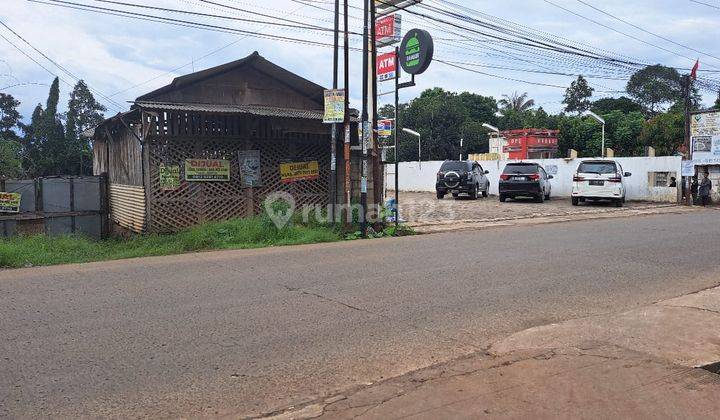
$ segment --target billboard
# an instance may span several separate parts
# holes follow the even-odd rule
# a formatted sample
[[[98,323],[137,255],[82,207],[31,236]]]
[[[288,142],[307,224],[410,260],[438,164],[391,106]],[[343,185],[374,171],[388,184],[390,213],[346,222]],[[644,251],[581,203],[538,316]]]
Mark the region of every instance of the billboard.
[[[699,113],[691,116],[691,141],[692,161],[694,165],[711,165],[720,164],[720,112],[715,111],[713,112]]]

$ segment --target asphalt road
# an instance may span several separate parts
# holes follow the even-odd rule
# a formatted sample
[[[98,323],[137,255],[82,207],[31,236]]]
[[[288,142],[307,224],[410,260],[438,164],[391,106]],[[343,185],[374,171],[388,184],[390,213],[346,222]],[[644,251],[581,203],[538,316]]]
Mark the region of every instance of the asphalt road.
[[[483,349],[494,339],[525,328],[571,318],[622,310],[719,284],[720,212],[707,211],[695,213],[590,221],[272,249],[218,252],[80,265],[0,271],[0,417],[156,417],[246,415],[287,406],[333,391],[385,378]]]

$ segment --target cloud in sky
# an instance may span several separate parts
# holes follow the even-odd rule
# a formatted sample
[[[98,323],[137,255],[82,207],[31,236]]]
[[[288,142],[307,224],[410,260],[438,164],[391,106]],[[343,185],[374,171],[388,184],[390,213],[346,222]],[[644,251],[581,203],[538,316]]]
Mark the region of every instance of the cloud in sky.
[[[331,84],[332,50],[328,48],[162,24],[57,7],[20,0],[4,0],[0,19],[42,51],[118,104],[108,105],[110,114],[127,108],[131,99],[168,83],[176,76],[241,58],[256,50],[270,60],[326,87]],[[692,67],[692,60],[678,56],[700,57],[703,69],[720,69],[720,59],[707,57],[652,36],[611,18],[575,0],[551,0],[556,4],[647,42],[643,43],[572,14],[542,0],[496,1],[492,0],[452,1],[456,3],[551,34],[644,61],[682,67]],[[683,0],[640,0],[632,2],[615,0],[583,0],[645,29],[712,55],[720,56],[716,43],[720,30],[720,10]],[[537,74],[501,69],[477,68],[498,77],[471,73],[437,62],[417,80],[417,87],[402,92],[402,100],[411,99],[424,89],[436,86],[455,91],[468,91],[496,97],[513,91],[528,92],[538,104],[553,112],[561,110],[562,89],[523,83],[500,78],[520,79],[544,84],[567,86],[574,77]],[[255,22],[230,21],[142,10],[134,11],[202,22],[269,34],[303,38],[332,44],[332,34],[269,26],[257,22],[270,19],[194,0],[126,0],[135,3],[250,19]],[[419,26],[430,30],[437,39],[436,57],[512,68],[521,62],[494,52],[492,42],[470,48],[456,41],[457,35],[446,33],[421,17],[404,13],[404,27]],[[326,27],[332,27],[332,13],[321,9],[332,9],[332,1],[272,0],[213,0],[238,8]],[[22,82],[48,84],[53,77],[0,38],[0,88]],[[22,101],[22,113],[29,118],[35,104],[46,101],[48,87],[41,85],[23,85],[6,90]],[[3,27],[0,33],[72,84],[74,80],[36,54]],[[351,95],[356,101],[359,96],[361,55],[351,52]],[[625,81],[590,79],[597,91],[623,91]],[[361,12],[353,7],[351,25],[354,32],[362,29]],[[120,7],[88,0],[77,0],[103,7]],[[63,103],[71,86],[62,85]],[[381,93],[393,88],[389,82],[380,86]],[[351,0],[351,6],[362,7],[360,0]],[[445,1],[426,0],[426,4],[437,5]],[[714,95],[706,94],[706,103],[714,99]],[[391,100],[392,95],[381,97],[381,102]],[[542,70],[536,64],[524,67]],[[361,44],[355,39],[352,44],[358,48]],[[675,54],[647,44],[655,44]]]

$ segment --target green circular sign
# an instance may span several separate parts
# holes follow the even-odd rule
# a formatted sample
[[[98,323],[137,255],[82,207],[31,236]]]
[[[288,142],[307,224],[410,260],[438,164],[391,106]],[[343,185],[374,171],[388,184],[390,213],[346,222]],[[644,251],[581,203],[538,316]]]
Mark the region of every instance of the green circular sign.
[[[427,70],[433,58],[434,48],[434,42],[429,32],[419,29],[412,29],[404,37],[399,47],[399,59],[402,69],[409,74],[415,75],[420,74]]]

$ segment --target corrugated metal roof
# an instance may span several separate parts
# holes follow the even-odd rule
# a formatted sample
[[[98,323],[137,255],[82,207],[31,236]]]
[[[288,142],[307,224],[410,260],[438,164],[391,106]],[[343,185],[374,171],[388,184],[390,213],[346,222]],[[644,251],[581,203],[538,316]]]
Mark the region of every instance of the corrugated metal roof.
[[[140,101],[136,101],[135,105],[145,109],[173,111],[200,112],[236,114],[246,114],[260,116],[323,120],[323,110],[312,110],[272,107],[268,106],[248,105],[197,104],[189,103],[171,103]]]

